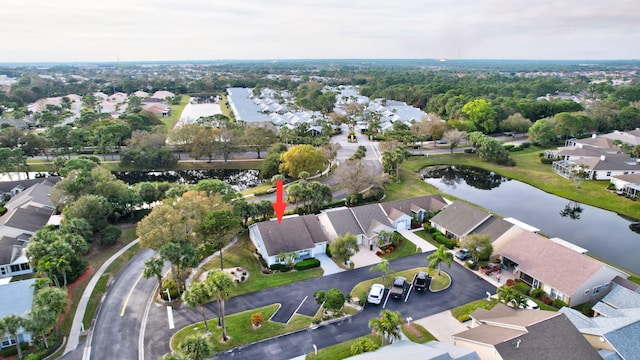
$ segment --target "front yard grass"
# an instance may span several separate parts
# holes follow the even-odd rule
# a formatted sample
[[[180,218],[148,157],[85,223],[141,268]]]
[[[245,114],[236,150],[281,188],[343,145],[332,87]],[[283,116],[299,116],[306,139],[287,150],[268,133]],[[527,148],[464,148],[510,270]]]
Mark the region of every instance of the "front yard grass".
[[[413,342],[422,344],[431,341],[437,341],[437,339],[427,330],[422,326],[418,324],[412,322],[410,325],[411,327],[421,333],[421,335],[416,334],[407,328],[408,324],[402,324],[402,330],[404,334],[409,340]]]
[[[416,245],[404,237],[401,242],[397,248],[392,252],[384,256],[383,255],[383,259],[390,260],[415,254],[417,251]]]
[[[430,233],[425,230],[419,230],[413,233],[423,238],[426,241],[438,248],[441,244],[434,240]]]
[[[248,277],[244,282],[240,283],[230,291],[230,296],[235,296],[268,288],[305,280],[321,276],[324,271],[320,268],[315,268],[302,271],[296,271],[282,272],[267,274],[262,273],[262,267],[255,255],[255,247],[249,238],[247,231],[239,235],[236,245],[223,252],[225,268],[242,267],[248,271]],[[198,275],[205,271],[220,268],[220,261],[219,257],[215,257],[208,263],[203,266]]]
[[[379,336],[371,335],[368,335],[360,337],[354,339],[339,343],[325,348],[319,349],[317,355],[311,353],[306,355],[305,360],[339,360],[347,358],[353,356],[351,352],[351,346],[355,343],[363,339],[368,338],[372,340],[377,344],[380,344],[381,340]]]
[[[168,131],[172,130],[175,125],[178,121],[184,108],[188,103],[190,99],[190,96],[182,95],[181,100],[179,105],[170,105],[171,111],[170,116],[159,118],[166,126]]]
[[[278,309],[280,305],[274,304],[263,307],[225,316],[225,321],[227,333],[230,339],[226,342],[221,341],[222,336],[221,329],[217,327],[217,323],[215,318],[208,319],[209,328],[212,334],[207,340],[213,348],[215,352],[218,352],[240,346],[307,328],[311,325],[312,318],[307,316],[296,314],[291,319],[288,324],[284,324],[268,320]],[[177,332],[171,339],[171,345],[172,349],[176,349],[179,343],[189,336],[193,335],[198,336],[206,336],[206,330],[203,322],[200,322],[187,326]],[[265,320],[260,328],[254,329],[251,322],[251,315],[258,312],[262,313]]]
[[[498,300],[494,298],[488,299],[484,298],[460,306],[455,308],[451,309],[452,316],[462,323],[470,319],[470,314],[474,311],[479,308],[483,308],[489,310],[493,308],[498,302]]]

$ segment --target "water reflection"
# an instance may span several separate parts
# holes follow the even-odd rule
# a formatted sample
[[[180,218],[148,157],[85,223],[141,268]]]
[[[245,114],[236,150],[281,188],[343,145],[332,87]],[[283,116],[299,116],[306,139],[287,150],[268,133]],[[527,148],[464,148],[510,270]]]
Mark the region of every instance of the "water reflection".
[[[160,182],[165,181],[186,184],[194,184],[201,180],[208,179],[219,179],[229,184],[238,191],[259,185],[264,182],[259,176],[259,170],[210,169],[205,170],[191,170],[169,171],[142,171],[112,172],[116,177],[128,184],[133,184],[148,181],[156,181]]]
[[[567,217],[573,220],[579,220],[582,212],[584,209],[580,204],[572,201],[567,204],[564,208],[564,209],[560,211],[560,215],[563,217]]]
[[[456,184],[460,184],[463,180],[468,185],[478,189],[489,190],[498,187],[504,182],[511,180],[498,174],[477,168],[464,166],[454,166],[445,165],[441,166],[432,166],[422,169],[420,173],[423,179],[430,178],[439,178],[444,185],[455,188]]]

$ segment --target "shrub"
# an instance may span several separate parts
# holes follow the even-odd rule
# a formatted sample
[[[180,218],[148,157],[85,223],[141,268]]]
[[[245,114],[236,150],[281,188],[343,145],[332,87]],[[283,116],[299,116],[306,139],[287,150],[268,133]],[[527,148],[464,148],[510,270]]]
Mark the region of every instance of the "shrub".
[[[263,257],[262,258],[261,254],[258,254],[258,258],[260,263],[261,263],[262,267],[265,268],[267,267],[267,264]]]
[[[251,322],[253,326],[257,327],[261,326],[264,321],[264,317],[262,313],[258,312],[251,314]]]
[[[3,357],[9,357],[17,355],[17,349],[15,345],[1,349],[0,354]],[[29,344],[25,342],[20,342],[20,346],[23,351],[27,350],[29,348]]]
[[[457,319],[460,323],[463,323],[471,319],[470,315],[468,314],[462,314],[458,316]]]
[[[278,263],[274,264],[269,267],[271,270],[285,272],[286,272],[292,269],[285,264],[281,264]]]
[[[514,286],[516,283],[517,282],[512,279],[508,279],[506,282],[506,286]]]
[[[524,148],[529,148],[531,145],[531,143],[529,142],[523,142],[520,146]]]
[[[311,259],[306,259],[299,262],[295,264],[295,269],[298,270],[305,270],[313,268],[320,267],[320,260],[313,258],[309,258]]]
[[[424,230],[428,232],[430,232],[432,228],[429,222],[424,222],[423,225]]]
[[[356,355],[367,352],[372,352],[378,349],[379,345],[370,338],[366,337],[355,342],[351,345],[350,350],[351,355]]]
[[[5,207],[1,207],[0,205],[0,216],[4,215],[7,211],[7,210]]]
[[[541,157],[543,158],[540,158],[541,163],[544,164],[551,164],[556,160],[547,158]]]
[[[464,153],[472,154],[476,152],[472,149],[468,148],[466,149],[464,149]]]
[[[441,234],[437,235],[435,235],[434,238],[438,243],[443,245],[449,249],[453,249],[455,246],[455,241],[452,240]]]
[[[332,258],[332,255],[330,250],[330,246],[326,246],[326,253],[327,257]]]
[[[110,245],[115,244],[121,235],[122,231],[118,226],[112,225],[108,225],[99,231],[101,236],[100,241],[100,245]]]
[[[540,301],[541,301],[548,305],[552,305],[554,301],[555,300],[549,297],[545,294],[540,296]]]
[[[563,307],[568,306],[568,304],[563,301],[559,299],[555,299],[554,301],[553,299],[553,306],[559,309]]]
[[[504,146],[505,150],[510,151],[516,146],[512,144],[507,144],[505,145]]]
[[[168,289],[172,301],[178,299],[179,297],[179,293],[178,288],[173,278],[166,278],[162,280],[162,285],[160,290],[160,294],[163,300],[170,300],[168,299],[166,290]]]
[[[467,260],[466,265],[469,269],[475,270],[479,267],[478,266],[477,262],[472,261],[468,261]]]
[[[531,287],[525,283],[523,282],[518,282],[515,284],[515,288],[523,294],[527,295],[531,291]]]
[[[531,296],[535,298],[539,298],[545,293],[543,289],[537,288],[538,289],[533,289],[531,292]]]

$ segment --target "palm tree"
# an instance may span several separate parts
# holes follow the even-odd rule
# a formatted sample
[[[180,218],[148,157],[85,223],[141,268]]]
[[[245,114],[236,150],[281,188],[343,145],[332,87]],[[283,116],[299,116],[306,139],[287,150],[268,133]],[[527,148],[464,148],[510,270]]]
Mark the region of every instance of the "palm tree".
[[[211,292],[216,298],[218,302],[218,311],[222,332],[222,340],[225,342],[228,338],[226,334],[226,330],[224,318],[224,301],[229,291],[235,284],[231,276],[220,270],[216,270],[209,273],[206,280],[210,286]]]
[[[152,277],[156,277],[160,286],[162,282],[162,270],[164,265],[164,261],[159,257],[154,257],[145,261],[144,264],[145,266],[143,272],[143,276],[147,279]]]
[[[207,214],[199,229],[200,232],[204,235],[212,238],[219,243],[220,259],[221,270],[224,270],[224,265],[222,249],[223,249],[225,241],[235,236],[242,227],[242,220],[230,210],[215,210],[208,214]]]
[[[193,282],[187,290],[183,295],[184,300],[188,306],[193,307],[200,306],[201,311],[206,330],[208,335],[210,335],[210,332],[205,312],[205,304],[210,301],[211,295],[211,289],[206,283],[202,282]]]
[[[372,330],[377,335],[381,336],[383,346],[391,343],[393,339],[400,339],[401,330],[400,329],[401,321],[399,312],[394,312],[387,310],[381,310],[379,318],[374,318],[369,321],[368,325]]]
[[[25,324],[25,320],[21,317],[15,314],[11,314],[6,316],[0,320],[0,328],[2,331],[2,333],[8,333],[12,337],[13,337],[16,344],[17,351],[19,360],[22,358],[22,354],[18,336],[18,332],[21,327]]]
[[[189,336],[178,345],[179,352],[187,358],[193,360],[203,360],[211,356],[213,351],[207,340],[205,338],[198,336]]]
[[[33,309],[42,309],[47,312],[52,314],[56,320],[54,323],[55,332],[58,333],[57,320],[60,315],[67,309],[68,303],[68,291],[64,289],[52,287],[48,287],[40,290],[34,294],[33,301]]]
[[[380,271],[382,274],[382,278],[383,282],[386,285],[388,278],[389,280],[390,275],[394,273],[392,269],[389,268],[389,265],[387,260],[383,260],[383,261],[370,267],[370,271]]]
[[[498,300],[506,304],[510,304],[517,308],[523,307],[526,305],[527,299],[520,291],[513,286],[503,286],[498,289]]]
[[[30,311],[29,316],[24,326],[27,330],[33,334],[40,334],[44,343],[46,348],[49,348],[47,339],[46,334],[52,330],[56,323],[57,318],[53,312],[48,311],[48,309],[41,307],[35,307]]]
[[[447,251],[447,249],[444,245],[440,245],[440,247],[433,253],[427,256],[426,260],[429,264],[429,268],[438,268],[438,274],[439,276],[441,271],[440,266],[443,261],[450,269],[453,258],[453,254]]]

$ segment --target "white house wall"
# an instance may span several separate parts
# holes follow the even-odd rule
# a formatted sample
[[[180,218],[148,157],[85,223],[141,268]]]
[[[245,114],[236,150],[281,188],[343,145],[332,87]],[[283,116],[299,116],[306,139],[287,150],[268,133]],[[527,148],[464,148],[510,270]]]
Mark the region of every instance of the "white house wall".
[[[266,262],[268,266],[272,265],[273,263],[269,256],[267,252],[262,238],[257,226],[253,225],[249,227],[249,233],[250,239],[258,251]]]

